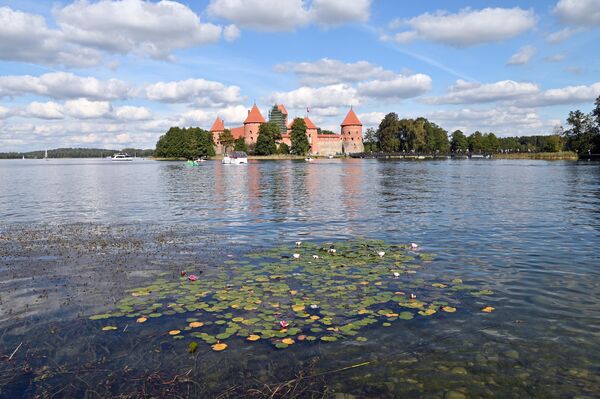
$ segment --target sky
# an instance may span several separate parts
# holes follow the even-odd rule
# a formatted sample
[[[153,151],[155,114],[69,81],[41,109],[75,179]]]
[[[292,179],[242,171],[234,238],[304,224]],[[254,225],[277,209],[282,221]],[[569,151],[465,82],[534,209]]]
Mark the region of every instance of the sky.
[[[458,128],[469,134],[476,130],[502,136],[551,134],[557,125],[562,125],[570,110],[590,111],[600,92],[600,0],[473,1],[321,0],[207,0],[203,1],[81,0],[74,1],[0,0],[0,152],[35,150],[60,147],[153,148],[158,138],[172,126],[199,126],[208,130],[217,115],[224,119],[226,127],[240,126],[254,102],[266,117],[274,103],[284,103],[291,117],[308,115],[319,127],[339,132],[339,126],[351,105],[366,127],[376,127],[386,113],[395,112],[401,118],[425,117],[451,132]]]

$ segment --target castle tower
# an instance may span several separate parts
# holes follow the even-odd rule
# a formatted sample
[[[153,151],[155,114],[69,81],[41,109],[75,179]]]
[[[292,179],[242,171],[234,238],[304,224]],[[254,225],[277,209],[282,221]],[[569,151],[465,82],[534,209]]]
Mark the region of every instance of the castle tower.
[[[259,129],[260,125],[266,122],[260,111],[255,103],[250,111],[248,111],[248,115],[244,123],[244,135],[246,144],[250,145],[256,143]]]
[[[362,136],[362,124],[351,107],[347,115],[341,124],[342,146],[343,152],[347,154],[352,153],[359,153],[364,151],[364,148]]]
[[[269,121],[274,123],[279,127],[281,135],[287,133],[288,116],[288,112],[283,104],[275,104],[269,113]]]
[[[216,153],[220,155],[223,151],[222,146],[220,142],[220,134],[224,132],[225,128],[224,125],[224,121],[217,116],[217,117],[210,130],[212,134],[213,142],[215,143],[216,147]]]
[[[306,125],[306,132],[309,143],[310,148],[310,152],[314,154],[318,152],[318,127],[307,117],[303,117],[304,121]]]

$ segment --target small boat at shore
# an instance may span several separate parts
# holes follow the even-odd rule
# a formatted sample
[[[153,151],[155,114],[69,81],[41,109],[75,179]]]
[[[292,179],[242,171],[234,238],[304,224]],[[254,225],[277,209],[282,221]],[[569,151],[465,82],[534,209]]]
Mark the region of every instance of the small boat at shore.
[[[313,160],[313,158],[309,157],[305,158],[305,161],[308,162],[312,162]]]
[[[133,161],[133,157],[130,155],[126,153],[117,153],[116,155],[115,153],[111,159],[111,161]]]
[[[245,152],[241,151],[237,151],[229,154],[225,154],[222,161],[223,164],[247,164],[248,162],[247,155]]]

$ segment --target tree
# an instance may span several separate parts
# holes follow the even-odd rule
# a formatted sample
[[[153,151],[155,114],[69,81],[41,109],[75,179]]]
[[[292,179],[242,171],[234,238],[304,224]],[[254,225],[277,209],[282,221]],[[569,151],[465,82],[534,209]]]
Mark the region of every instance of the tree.
[[[157,143],[155,153],[156,157],[175,158],[183,158],[192,159],[198,157],[215,155],[214,143],[212,137],[212,133],[199,128],[187,128],[171,127],[165,134],[160,137]]]
[[[380,150],[384,152],[396,152],[400,150],[400,141],[398,135],[400,128],[400,122],[397,114],[392,112],[387,114],[380,123],[376,135]]]
[[[219,136],[219,142],[222,144],[223,148],[223,152],[227,153],[228,149],[229,149],[234,147],[235,141],[234,137],[229,129],[225,129]]]
[[[242,135],[242,137],[240,137],[234,141],[234,151],[239,151],[248,152],[248,147],[245,141],[245,139]]]
[[[449,144],[448,135],[447,131],[434,123],[427,120],[423,118],[424,120],[425,137],[425,141],[424,150],[429,153],[435,153],[439,152],[443,153],[447,153],[449,149]]]
[[[461,153],[465,152],[468,148],[468,142],[467,138],[461,130],[455,130],[452,134],[451,138],[450,147],[452,152],[457,153]]]
[[[287,144],[282,142],[282,143],[279,144],[277,152],[279,154],[289,154],[290,152],[290,148]]]
[[[596,150],[596,145],[598,141],[599,129],[598,127],[594,125],[593,113],[586,114],[579,110],[570,112],[566,123],[571,127],[564,132],[567,148],[580,154],[587,154]]]
[[[482,150],[488,153],[497,153],[500,147],[499,141],[495,134],[490,132],[491,133],[484,134],[482,137]]]
[[[309,150],[309,145],[308,138],[306,134],[306,124],[302,118],[295,118],[292,125],[291,130],[290,138],[291,142],[291,153],[298,155],[305,155]]]
[[[253,152],[257,155],[269,155],[277,153],[277,145],[276,141],[281,140],[281,134],[278,125],[272,122],[260,124],[256,145]]]
[[[543,151],[550,152],[557,152],[561,151],[563,146],[563,142],[560,136],[558,135],[551,135],[546,139],[546,143],[543,149]]]
[[[477,131],[476,131],[468,137],[469,149],[471,152],[475,152],[480,153],[483,149],[483,136],[481,132]]]
[[[363,142],[364,146],[364,151],[367,152],[373,152],[378,150],[378,146],[377,137],[376,131],[372,128],[368,128],[365,133]]]

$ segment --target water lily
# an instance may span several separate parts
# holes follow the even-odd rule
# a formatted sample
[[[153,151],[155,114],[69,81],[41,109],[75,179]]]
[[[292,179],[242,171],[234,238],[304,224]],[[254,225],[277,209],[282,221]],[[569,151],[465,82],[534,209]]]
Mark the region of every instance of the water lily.
[[[331,248],[327,251],[332,254],[336,253],[336,249],[335,248]]]
[[[300,254],[296,253],[294,253],[293,256],[294,259],[298,259],[300,258]]]
[[[413,300],[417,298],[416,294],[412,293],[410,295],[410,299],[414,299]]]
[[[400,277],[400,273],[398,272],[394,272],[393,274],[395,278],[396,278]]]
[[[302,242],[300,241],[298,241],[295,243],[296,247],[297,247],[301,246]]]
[[[316,255],[311,256],[314,258],[312,259],[319,259],[319,257],[320,256]]]
[[[416,249],[420,246],[419,245],[415,243],[411,243],[410,245],[411,249]]]
[[[188,280],[192,282],[195,281],[199,280],[198,279],[198,277],[196,275],[192,274],[188,276]]]
[[[386,254],[385,253],[384,251],[381,251],[377,252],[377,255],[381,257],[382,257]]]
[[[310,307],[312,309],[317,309],[318,307],[318,305],[316,304],[311,304]]]
[[[285,321],[287,320],[281,320],[279,323],[282,329],[283,328],[287,328],[289,325],[290,324]]]

